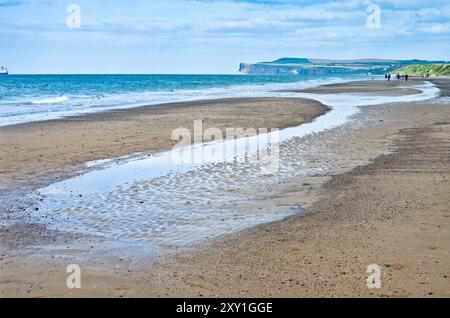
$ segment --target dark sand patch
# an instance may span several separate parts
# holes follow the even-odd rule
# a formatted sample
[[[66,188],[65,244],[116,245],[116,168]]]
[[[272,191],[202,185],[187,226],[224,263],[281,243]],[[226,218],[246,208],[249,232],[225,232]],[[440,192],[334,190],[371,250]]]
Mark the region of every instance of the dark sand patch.
[[[413,88],[409,88],[406,86],[417,85],[422,81],[409,81],[408,83],[403,80],[393,80],[389,81],[379,80],[374,80],[372,81],[358,81],[340,84],[333,84],[325,85],[315,88],[306,89],[297,91],[296,92],[306,93],[323,94],[350,93],[361,93],[386,95],[393,96],[397,96],[419,94],[419,90]]]

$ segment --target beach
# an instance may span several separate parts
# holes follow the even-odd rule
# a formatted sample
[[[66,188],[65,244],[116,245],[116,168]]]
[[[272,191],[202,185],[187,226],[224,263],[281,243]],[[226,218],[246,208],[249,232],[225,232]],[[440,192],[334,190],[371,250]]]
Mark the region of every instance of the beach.
[[[309,122],[318,116],[327,112],[328,108],[313,100],[297,99],[253,99],[249,98],[166,104],[122,110],[114,110],[84,115],[68,117],[64,119],[45,121],[0,127],[0,170],[1,190],[20,187],[31,189],[74,175],[86,162],[110,158],[115,158],[139,152],[154,152],[171,149],[179,140],[171,140],[171,132],[177,128],[186,128],[193,131],[194,120],[202,120],[204,129],[211,127],[219,128],[224,132],[226,127],[259,128],[283,128]]]
[[[249,227],[153,257],[140,253],[138,248],[92,235],[49,228],[41,224],[26,222],[14,201],[23,194],[81,173],[88,161],[119,157],[142,152],[160,152],[171,148],[170,132],[177,127],[191,128],[194,120],[203,119],[205,127],[229,127],[286,128],[313,122],[330,111],[329,107],[310,99],[283,98],[271,99],[232,99],[183,103],[110,111],[49,121],[0,127],[1,217],[7,220],[0,229],[0,296],[53,297],[105,296],[110,297],[358,297],[450,297],[450,235],[450,161],[450,104],[448,97],[450,80],[431,80],[441,91],[441,96],[425,101],[392,103],[360,107],[347,122],[332,128],[286,141],[278,179],[256,176],[247,171],[240,171],[216,178],[230,180],[239,185],[239,191],[224,185],[216,191],[224,197],[216,209],[236,213],[256,210],[260,213],[299,209],[285,218]],[[376,80],[327,85],[296,92],[308,94],[376,94],[395,97],[410,96],[421,92],[414,86],[423,82],[413,78],[410,82]],[[66,288],[66,266],[73,263],[82,265],[83,288],[74,290]],[[366,284],[367,266],[377,264],[382,270],[381,289],[369,289]],[[201,179],[217,173],[212,166],[201,172],[192,172],[191,177]],[[309,174],[293,173],[301,164],[294,161],[300,157],[308,163]],[[183,199],[198,204],[195,196]]]

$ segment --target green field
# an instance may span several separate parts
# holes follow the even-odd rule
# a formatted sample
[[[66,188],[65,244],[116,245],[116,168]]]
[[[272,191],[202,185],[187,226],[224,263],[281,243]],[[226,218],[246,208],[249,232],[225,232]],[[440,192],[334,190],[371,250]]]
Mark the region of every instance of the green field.
[[[450,75],[450,64],[433,64],[423,65],[415,64],[413,65],[405,66],[398,69],[391,73],[398,74],[406,74],[414,76],[420,76],[429,74],[431,76],[439,76]]]

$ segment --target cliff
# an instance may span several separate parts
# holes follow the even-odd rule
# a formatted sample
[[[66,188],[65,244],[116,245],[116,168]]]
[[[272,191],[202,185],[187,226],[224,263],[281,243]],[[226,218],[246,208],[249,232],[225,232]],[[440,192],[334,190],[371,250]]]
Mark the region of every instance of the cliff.
[[[239,72],[243,74],[283,75],[310,75],[343,74],[367,74],[372,75],[388,73],[405,66],[414,65],[443,64],[447,62],[441,61],[411,60],[390,60],[370,59],[348,60],[331,60],[319,59],[297,58],[283,58],[271,62],[249,63],[241,63],[239,67]]]
[[[406,74],[416,76],[450,76],[450,64],[439,64],[421,65],[415,64],[413,65],[405,66],[398,69],[392,73],[399,74]]]

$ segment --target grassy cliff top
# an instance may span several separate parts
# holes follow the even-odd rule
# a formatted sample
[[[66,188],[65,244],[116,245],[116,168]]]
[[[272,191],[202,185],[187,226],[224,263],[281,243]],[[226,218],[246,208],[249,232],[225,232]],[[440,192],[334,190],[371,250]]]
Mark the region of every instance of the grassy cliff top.
[[[425,75],[429,74],[431,76],[435,76],[450,75],[450,64],[431,64],[425,65],[413,64],[415,65],[410,65],[402,67],[392,72],[392,73],[397,74],[405,74],[419,76]]]

